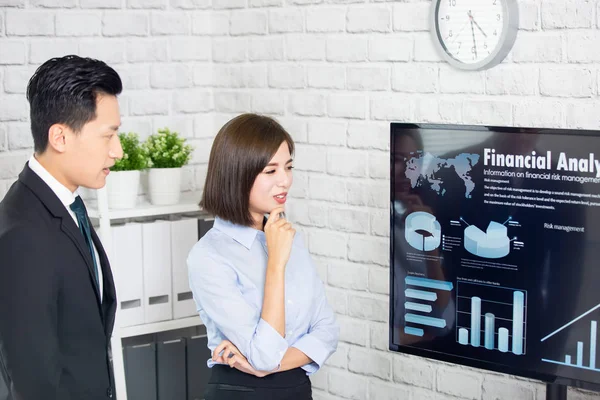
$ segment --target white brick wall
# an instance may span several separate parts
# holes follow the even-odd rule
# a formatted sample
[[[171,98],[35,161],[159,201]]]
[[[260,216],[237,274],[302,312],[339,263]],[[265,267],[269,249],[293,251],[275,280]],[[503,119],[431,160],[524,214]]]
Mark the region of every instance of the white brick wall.
[[[328,299],[339,316],[342,336],[338,351],[313,379],[315,399],[408,399],[412,400],[467,399],[544,399],[546,389],[539,383],[388,352],[389,234],[389,121],[407,121],[581,128],[599,129],[600,43],[599,0],[520,0],[520,30],[513,51],[502,64],[486,71],[466,73],[452,69],[437,55],[428,32],[430,0],[371,1],[343,0],[0,0],[0,199],[4,195],[32,150],[24,88],[35,68],[50,57],[74,53],[103,59],[120,71],[125,87],[121,100],[123,131],[137,131],[143,138],[164,125],[180,131],[197,147],[185,177],[185,189],[202,190],[211,142],[220,125],[239,112],[252,111],[276,116],[297,141],[296,168],[289,215],[302,231],[327,288]],[[595,398],[589,393],[572,391],[570,396],[578,400]]]

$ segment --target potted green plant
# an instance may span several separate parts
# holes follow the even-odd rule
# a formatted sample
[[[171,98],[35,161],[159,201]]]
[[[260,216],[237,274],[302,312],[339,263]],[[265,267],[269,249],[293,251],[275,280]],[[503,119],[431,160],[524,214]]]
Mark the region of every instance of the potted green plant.
[[[133,208],[136,204],[140,181],[140,172],[148,167],[149,161],[145,147],[140,142],[139,137],[137,133],[130,132],[128,133],[120,133],[119,137],[123,151],[123,157],[116,160],[115,164],[112,168],[107,180],[107,194],[109,207],[114,209]]]
[[[148,184],[150,203],[157,205],[166,205],[178,203],[180,196],[182,167],[187,164],[191,157],[193,147],[185,143],[186,139],[181,137],[177,132],[172,132],[167,128],[159,129],[157,133],[151,135],[146,141],[144,145],[149,158],[149,167]]]

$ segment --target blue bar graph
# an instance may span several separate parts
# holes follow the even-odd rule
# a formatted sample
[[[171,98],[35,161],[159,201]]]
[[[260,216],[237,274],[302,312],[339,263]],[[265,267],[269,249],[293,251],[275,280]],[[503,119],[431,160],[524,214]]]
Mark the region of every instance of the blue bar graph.
[[[410,327],[406,326],[404,329],[404,331],[407,335],[408,334],[421,337],[424,335],[424,330],[419,328]]]
[[[465,328],[460,328],[459,331],[459,343],[462,345],[468,345],[469,341],[469,334],[467,329]]]
[[[486,349],[490,350],[494,350],[495,327],[495,319],[494,315],[490,313],[486,313],[485,318],[484,345]]]
[[[597,349],[598,335],[597,331],[598,327],[597,319],[589,320],[589,336],[585,336],[589,337],[589,363],[587,366],[584,362],[588,362],[584,357],[586,350],[586,344],[581,340],[576,341],[576,353],[574,361],[569,353],[565,355],[564,360],[558,360],[542,358],[543,363],[544,362],[561,365],[593,371],[600,372],[600,368],[597,367]],[[600,303],[594,307],[570,321],[541,339],[541,343],[550,339],[575,323],[583,323],[582,319],[589,315],[600,308]],[[578,339],[582,339],[581,335],[577,334]]]
[[[437,294],[433,292],[429,292],[415,289],[406,289],[405,292],[405,296],[408,298],[413,298],[423,300],[432,301],[436,301],[437,299]]]
[[[432,309],[432,305],[423,304],[411,302],[406,302],[404,307],[408,310],[417,311],[428,313],[431,313]]]
[[[471,300],[471,345],[475,347],[480,347],[481,317],[481,298],[477,297],[472,297]]]
[[[414,314],[405,314],[405,321],[408,322],[418,324],[435,327],[442,328],[446,327],[446,322],[444,319],[436,318],[425,316]]]
[[[527,291],[501,286],[467,282],[459,280],[456,285],[457,301],[457,338],[460,345],[465,337],[461,335],[461,329],[465,329],[469,345],[491,351],[511,352],[517,355],[524,355],[526,347],[527,317]]]
[[[523,354],[523,333],[524,311],[524,296],[523,292],[519,291],[515,291],[513,294],[513,310],[512,333],[513,337],[512,344],[512,352],[517,355]]]
[[[499,328],[498,332],[499,338],[499,343],[498,348],[500,352],[508,352],[508,337],[509,337],[508,333],[508,329],[504,328]]]
[[[434,280],[426,278],[415,277],[411,276],[407,276],[405,279],[405,283],[408,285],[417,286],[433,289],[448,291],[450,291],[454,288],[452,282],[448,282],[444,281]]]
[[[590,368],[594,369],[596,366],[596,357],[597,335],[597,321],[591,321],[590,334]]]
[[[406,312],[405,317],[405,333],[416,336],[424,336],[424,332],[432,330],[431,328],[445,328],[447,324],[446,320],[442,318],[435,318],[440,315],[434,313],[435,306],[434,302],[438,301],[438,294],[441,291],[452,291],[454,286],[452,282],[432,279],[416,276],[407,276],[404,278],[405,286],[405,302],[404,304]],[[408,324],[412,324],[423,325],[418,328],[407,326]],[[427,315],[432,313],[435,317]]]

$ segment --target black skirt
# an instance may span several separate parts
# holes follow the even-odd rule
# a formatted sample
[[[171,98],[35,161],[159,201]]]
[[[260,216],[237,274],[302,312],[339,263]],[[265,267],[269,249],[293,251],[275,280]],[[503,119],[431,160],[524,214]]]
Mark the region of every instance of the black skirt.
[[[216,365],[211,368],[211,375],[204,395],[205,400],[252,400],[256,399],[289,400],[312,400],[311,382],[303,369],[299,368],[283,372],[274,373],[262,378],[247,374],[225,365]]]

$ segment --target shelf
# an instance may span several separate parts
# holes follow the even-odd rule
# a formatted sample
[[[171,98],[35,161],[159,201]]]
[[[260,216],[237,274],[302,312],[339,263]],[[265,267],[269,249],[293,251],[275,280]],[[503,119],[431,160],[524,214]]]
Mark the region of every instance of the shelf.
[[[197,212],[202,211],[198,204],[200,200],[200,193],[196,192],[184,192],[181,195],[180,203],[172,205],[153,205],[145,198],[140,198],[135,208],[127,209],[109,209],[107,217],[111,220],[131,218],[146,217],[171,214],[177,214]],[[92,200],[87,207],[89,217],[98,219],[102,217],[97,205],[97,201]]]
[[[173,320],[170,320],[153,323],[134,326],[120,328],[120,338],[130,337],[166,331],[203,325],[202,320],[197,316],[190,317]]]

